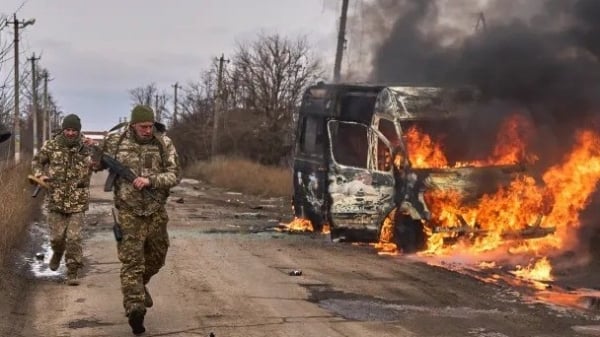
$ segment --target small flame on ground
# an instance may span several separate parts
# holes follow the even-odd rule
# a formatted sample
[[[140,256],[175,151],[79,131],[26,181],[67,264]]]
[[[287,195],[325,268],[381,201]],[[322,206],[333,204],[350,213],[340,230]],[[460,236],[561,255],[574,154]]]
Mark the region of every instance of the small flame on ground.
[[[394,256],[399,254],[399,251],[396,244],[392,243],[376,243],[372,245],[375,247],[373,248],[377,249],[379,255],[383,255]]]
[[[478,265],[480,268],[485,269],[495,268],[497,267],[495,262],[491,261],[490,262],[484,261],[483,261],[478,264]]]
[[[284,230],[286,230],[290,232],[310,232],[314,231],[313,226],[310,220],[296,217],[290,223],[286,225]]]
[[[322,227],[322,234],[330,234],[331,232],[331,228],[329,224],[324,224]]]
[[[527,267],[517,266],[517,269],[511,272],[513,274],[520,278],[533,281],[539,281],[546,282],[554,280],[551,274],[552,268],[549,260],[545,257],[542,258],[534,263],[530,263]]]

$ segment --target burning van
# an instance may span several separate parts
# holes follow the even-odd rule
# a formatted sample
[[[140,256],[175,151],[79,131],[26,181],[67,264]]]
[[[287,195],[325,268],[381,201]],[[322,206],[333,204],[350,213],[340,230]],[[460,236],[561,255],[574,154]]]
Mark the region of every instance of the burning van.
[[[424,249],[428,238],[437,233],[443,233],[446,241],[468,234],[486,233],[486,224],[477,223],[477,219],[460,208],[451,209],[439,207],[440,200],[446,207],[456,199],[463,206],[473,202],[480,202],[480,198],[510,184],[526,169],[522,159],[516,151],[489,150],[484,141],[469,137],[477,127],[472,116],[477,110],[472,108],[477,100],[476,92],[468,88],[451,89],[426,87],[350,85],[342,84],[320,84],[306,89],[300,109],[296,135],[293,206],[296,217],[309,220],[317,231],[328,225],[333,240],[344,240],[373,242],[390,240],[405,252],[412,252]],[[538,228],[547,211],[541,202],[534,218],[503,231],[499,236],[547,234],[551,230]],[[442,141],[444,145],[443,152],[438,146]]]

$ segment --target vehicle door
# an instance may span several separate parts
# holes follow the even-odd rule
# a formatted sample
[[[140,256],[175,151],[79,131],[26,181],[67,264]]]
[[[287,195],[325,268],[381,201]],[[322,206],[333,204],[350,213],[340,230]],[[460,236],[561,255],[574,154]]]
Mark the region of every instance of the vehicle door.
[[[328,122],[327,126],[330,145],[329,150],[331,158],[328,176],[328,192],[330,196],[330,215],[333,227],[341,228],[378,230],[380,224],[384,218],[394,207],[394,192],[395,182],[393,172],[390,144],[380,132],[360,123],[333,120]]]

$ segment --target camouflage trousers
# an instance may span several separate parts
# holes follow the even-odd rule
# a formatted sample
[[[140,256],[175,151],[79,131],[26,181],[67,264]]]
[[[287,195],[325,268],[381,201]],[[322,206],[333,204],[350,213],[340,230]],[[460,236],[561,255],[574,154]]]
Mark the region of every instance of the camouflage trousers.
[[[167,231],[168,215],[164,208],[149,216],[140,216],[126,210],[121,210],[118,217],[123,236],[121,241],[117,244],[119,260],[122,264],[120,277],[123,296],[123,303],[126,313],[134,305],[143,306],[145,296],[144,287],[165,263],[166,256],[169,245],[169,240]]]
[[[82,231],[85,221],[85,212],[67,213],[49,211],[47,218],[50,230],[50,242],[53,252],[62,256],[64,252],[66,267],[70,270],[77,270],[83,266],[82,259],[83,255],[82,238]]]

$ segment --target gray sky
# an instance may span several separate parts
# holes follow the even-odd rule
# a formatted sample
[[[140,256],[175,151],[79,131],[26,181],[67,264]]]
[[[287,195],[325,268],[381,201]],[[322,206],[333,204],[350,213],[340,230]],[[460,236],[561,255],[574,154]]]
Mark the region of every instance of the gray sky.
[[[120,116],[128,116],[130,108],[128,89],[154,82],[162,90],[172,91],[171,85],[176,82],[185,83],[198,79],[200,73],[208,68],[214,57],[224,53],[226,57],[232,53],[238,41],[252,40],[259,33],[277,33],[294,38],[303,34],[328,65],[333,62],[340,0],[80,0],[28,0],[18,13],[18,19],[36,18],[35,25],[27,27],[22,35],[21,49],[28,58],[33,53],[42,54],[41,65],[47,68],[54,79],[50,84],[50,88],[65,113],[76,113],[82,117],[84,130],[105,130],[116,124]],[[0,14],[12,14],[24,0],[1,0]],[[12,38],[11,29],[4,29],[0,34],[1,39]]]

